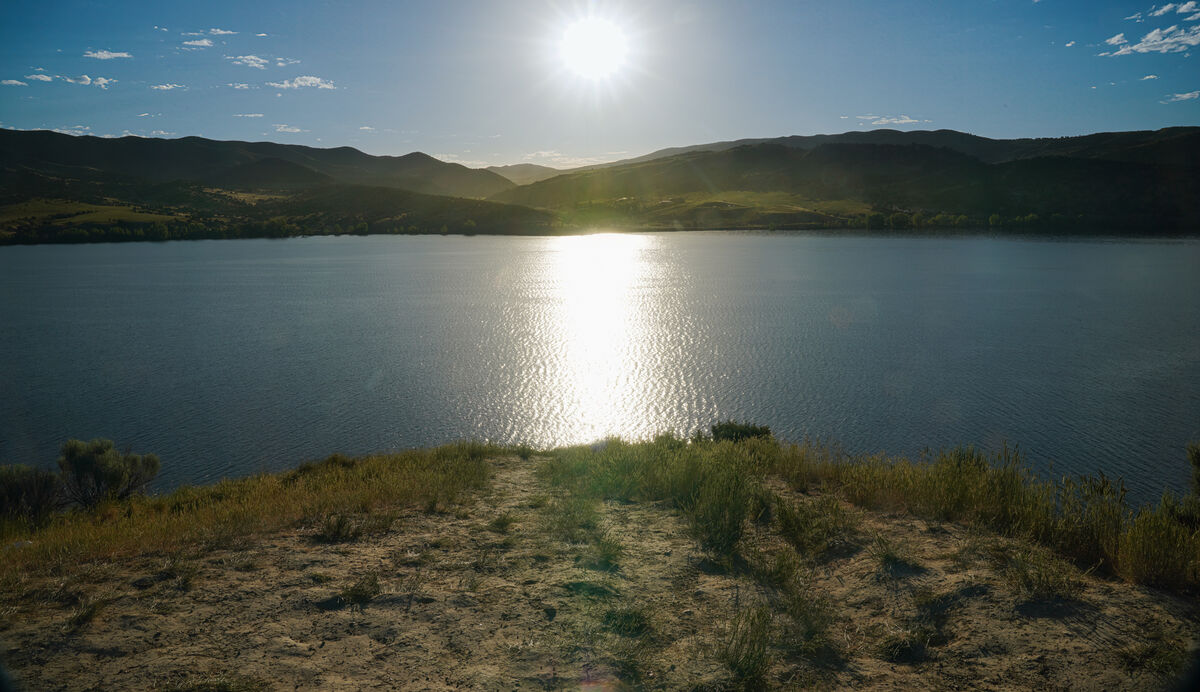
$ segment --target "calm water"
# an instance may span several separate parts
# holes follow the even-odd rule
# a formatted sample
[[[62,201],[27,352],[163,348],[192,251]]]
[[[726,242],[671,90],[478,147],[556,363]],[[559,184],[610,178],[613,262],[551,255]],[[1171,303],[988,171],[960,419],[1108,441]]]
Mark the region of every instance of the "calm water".
[[[336,451],[360,453],[474,438],[552,445],[590,441],[613,433],[636,438],[667,430],[684,433],[731,416],[769,424],[781,437],[836,439],[849,450],[905,453],[966,443],[993,449],[1016,442],[1041,469],[1123,475],[1141,500],[1186,484],[1185,442],[1200,436],[1200,242],[1037,241],[984,238],[895,238],[733,233],[683,233],[560,238],[388,237],[221,241],[0,248],[0,460],[51,466],[63,439],[103,436],[163,458],[160,488],[286,467]]]

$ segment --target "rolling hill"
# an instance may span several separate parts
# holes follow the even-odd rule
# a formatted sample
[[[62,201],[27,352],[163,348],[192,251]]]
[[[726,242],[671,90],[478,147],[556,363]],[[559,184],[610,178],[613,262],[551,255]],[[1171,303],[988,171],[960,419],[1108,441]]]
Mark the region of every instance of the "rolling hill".
[[[428,194],[475,198],[487,198],[515,185],[507,179],[490,171],[472,169],[416,152],[397,157],[369,155],[349,147],[325,149],[265,142],[214,141],[198,137],[163,139],[134,137],[110,138],[65,135],[46,131],[21,131],[0,129],[0,171],[34,172],[48,176],[86,180],[99,178],[158,183],[220,179],[239,167],[269,159],[292,163],[328,177],[333,182],[398,188]],[[254,187],[256,181],[244,177],[255,169],[242,169],[240,184]]]

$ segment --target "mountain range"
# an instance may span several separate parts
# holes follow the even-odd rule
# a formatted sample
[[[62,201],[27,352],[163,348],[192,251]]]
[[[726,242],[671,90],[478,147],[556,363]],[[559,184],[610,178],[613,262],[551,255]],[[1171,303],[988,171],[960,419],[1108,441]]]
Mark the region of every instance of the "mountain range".
[[[564,171],[530,164],[473,169],[416,152],[401,156],[373,156],[349,147],[325,149],[267,142],[214,141],[198,137],[171,139],[79,137],[44,131],[0,130],[0,242],[343,233],[549,233],[578,232],[599,226],[621,228],[868,228],[876,231],[943,226],[1046,229],[1052,231],[1116,230],[1127,233],[1195,232],[1200,226],[1200,127],[1051,138],[998,140],[949,130],[903,132],[891,130],[739,140],[664,149],[632,159]]]

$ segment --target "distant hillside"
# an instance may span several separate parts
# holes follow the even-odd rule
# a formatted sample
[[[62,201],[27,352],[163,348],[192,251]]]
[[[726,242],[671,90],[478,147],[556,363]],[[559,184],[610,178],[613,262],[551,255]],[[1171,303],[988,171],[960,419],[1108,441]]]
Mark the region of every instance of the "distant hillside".
[[[484,169],[502,176],[518,185],[523,185],[541,181],[562,174],[562,170],[534,164],[516,164],[501,166],[491,166]]]
[[[1153,232],[1200,229],[1200,169],[1191,158],[1181,165],[1179,152],[1195,146],[1200,129],[1191,132],[1165,131],[1153,137],[1138,132],[1077,138],[1052,150],[1059,153],[993,163],[961,151],[971,141],[959,133],[939,133],[940,141],[958,139],[958,147],[935,147],[924,144],[820,143],[806,149],[775,140],[714,151],[692,151],[660,158],[574,172],[502,192],[493,199],[561,211],[572,221],[676,227],[787,227],[872,226],[869,216],[902,214],[909,220],[889,219],[892,228],[922,223],[912,215],[939,216],[941,224],[1006,224],[1019,218],[1022,225],[1056,224],[1065,231],[1071,227],[1117,228]],[[862,134],[890,138],[878,132]]]
[[[246,190],[271,189],[288,189],[329,184],[335,182],[332,177],[315,171],[305,166],[276,158],[266,158],[238,165],[207,178],[204,182],[217,187]]]
[[[423,193],[483,199],[515,186],[511,181],[492,172],[440,161],[420,152],[397,157],[372,156],[349,147],[327,149],[263,142],[216,141],[193,136],[177,139],[79,137],[44,131],[21,131],[0,129],[0,171],[35,172],[54,177],[86,180],[99,178],[156,183],[210,180],[238,167],[271,158],[308,168],[336,182],[398,188]]]
[[[565,171],[573,172],[645,162],[700,151],[724,151],[742,146],[770,143],[805,150],[828,144],[922,145],[950,149],[988,163],[995,163],[1046,156],[1062,156],[1133,162],[1167,164],[1191,167],[1200,166],[1200,127],[1176,127],[1153,131],[1140,131],[1092,134],[1083,136],[1054,138],[992,139],[951,130],[918,131],[902,131],[883,129],[862,132],[854,131],[834,135],[792,136],[772,138],[744,139],[662,149],[640,157]]]

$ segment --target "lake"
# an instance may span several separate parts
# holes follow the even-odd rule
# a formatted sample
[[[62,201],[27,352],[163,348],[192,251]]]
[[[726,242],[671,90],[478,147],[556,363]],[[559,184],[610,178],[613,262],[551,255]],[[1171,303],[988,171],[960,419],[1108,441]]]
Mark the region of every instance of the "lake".
[[[561,237],[384,236],[17,247],[0,247],[0,461],[51,467],[64,439],[104,437],[164,460],[157,488],[280,469],[335,452],[355,454],[471,438],[545,446],[693,431],[728,417],[769,425],[780,438],[834,440],[850,451],[907,454],[968,443],[993,451],[1008,441],[1043,472],[1120,474],[1141,501],[1187,485],[1185,443],[1200,438],[1200,240],[1038,240],[984,237],[878,237],[774,233],[699,232]]]

